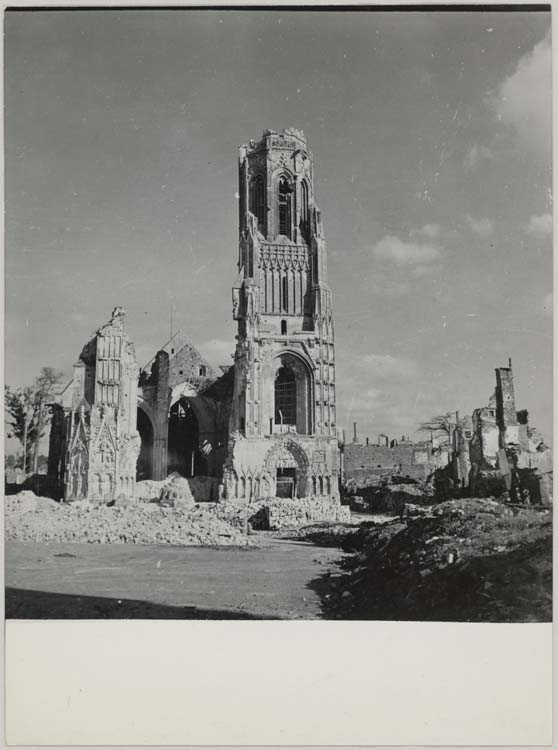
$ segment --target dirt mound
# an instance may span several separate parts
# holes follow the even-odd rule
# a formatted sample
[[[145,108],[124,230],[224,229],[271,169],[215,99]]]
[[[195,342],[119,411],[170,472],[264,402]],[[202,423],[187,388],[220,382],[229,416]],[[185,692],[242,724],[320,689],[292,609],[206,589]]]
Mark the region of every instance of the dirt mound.
[[[128,507],[95,506],[88,503],[59,504],[44,498],[37,498],[30,493],[25,493],[25,497],[12,496],[6,504],[5,532],[7,540],[47,542],[131,543],[136,544],[215,545],[244,545],[252,543],[242,531],[199,506],[185,509],[163,508],[153,503],[147,504],[137,503]]]
[[[552,612],[552,518],[550,513],[527,509],[514,512],[508,507],[489,499],[449,500],[417,516],[411,516],[374,528],[364,528],[359,538],[351,537],[353,549],[359,542],[359,551],[348,560],[346,567],[349,572],[340,577],[337,596],[332,596],[326,603],[326,609],[331,616],[357,619],[520,622],[550,620]]]

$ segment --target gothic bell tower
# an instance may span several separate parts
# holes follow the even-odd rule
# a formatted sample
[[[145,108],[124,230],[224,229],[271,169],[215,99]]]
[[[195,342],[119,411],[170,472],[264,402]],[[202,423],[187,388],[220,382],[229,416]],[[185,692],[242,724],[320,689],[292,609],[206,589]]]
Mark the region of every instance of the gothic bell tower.
[[[252,142],[239,148],[239,244],[238,275],[233,288],[233,315],[238,327],[235,361],[235,383],[230,425],[231,439],[228,467],[225,472],[225,488],[227,496],[251,499],[273,495],[338,498],[338,454],[335,403],[335,356],[331,293],[327,281],[326,251],[321,218],[314,196],[313,160],[302,131],[289,127],[283,131],[266,130],[259,142]]]

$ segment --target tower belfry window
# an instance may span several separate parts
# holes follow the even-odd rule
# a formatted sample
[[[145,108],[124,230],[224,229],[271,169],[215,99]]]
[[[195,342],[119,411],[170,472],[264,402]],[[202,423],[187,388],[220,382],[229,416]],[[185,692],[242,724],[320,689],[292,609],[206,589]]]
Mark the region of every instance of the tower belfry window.
[[[250,193],[250,210],[256,217],[258,221],[258,227],[261,233],[265,235],[265,223],[266,215],[264,182],[262,176],[256,176],[252,182]]]
[[[300,225],[301,231],[304,237],[308,240],[309,230],[309,204],[308,185],[304,179],[301,183],[301,210],[300,217],[301,215]]]
[[[279,201],[279,234],[283,235],[289,238],[292,236],[291,219],[291,190],[285,177],[282,177],[279,182],[279,193],[278,197]]]

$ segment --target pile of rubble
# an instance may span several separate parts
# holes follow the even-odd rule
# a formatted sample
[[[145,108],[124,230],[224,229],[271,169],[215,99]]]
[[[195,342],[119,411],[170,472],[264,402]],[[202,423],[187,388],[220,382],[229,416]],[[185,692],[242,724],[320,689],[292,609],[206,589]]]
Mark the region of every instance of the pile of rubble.
[[[234,526],[202,506],[193,504],[189,507],[166,507],[158,503],[134,503],[126,507],[99,505],[83,502],[61,504],[47,498],[37,497],[28,491],[6,498],[5,531],[7,540],[29,541],[54,543],[59,542],[116,543],[190,545],[247,545],[253,543],[239,526]]]
[[[380,484],[354,481],[347,488],[349,495],[351,511],[365,513],[390,513],[397,514],[401,513],[407,503],[422,504],[429,504],[433,503],[434,490],[432,482],[420,482],[416,480],[393,477],[390,482],[386,481]]]
[[[552,513],[547,509],[513,509],[494,500],[474,498],[448,501],[429,508],[417,506],[408,508],[401,518],[382,525],[364,524],[358,532],[350,534],[340,543],[347,551],[358,550],[343,563],[346,572],[331,578],[331,591],[324,604],[328,616],[350,619],[522,622],[527,621],[550,621],[552,617]]]
[[[211,477],[199,476],[201,477],[186,478],[175,471],[163,480],[159,481],[151,480],[138,481],[135,486],[135,498],[141,502],[161,501],[165,504],[171,506],[175,505],[175,501],[184,506],[192,505],[198,502],[209,502],[218,499],[217,480]]]
[[[259,530],[271,530],[294,529],[318,522],[341,523],[348,523],[350,519],[350,512],[349,508],[333,502],[329,499],[311,498],[284,499],[280,498],[267,498],[254,505],[249,521],[251,528]]]

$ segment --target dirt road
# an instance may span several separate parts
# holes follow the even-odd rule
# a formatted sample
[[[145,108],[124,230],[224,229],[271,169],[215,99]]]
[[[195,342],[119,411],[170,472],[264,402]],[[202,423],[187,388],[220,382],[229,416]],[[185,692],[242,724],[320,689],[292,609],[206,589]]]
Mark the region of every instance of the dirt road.
[[[46,618],[243,619],[316,619],[322,616],[319,596],[314,589],[316,579],[329,569],[336,571],[335,562],[343,557],[341,550],[314,546],[308,543],[270,538],[261,534],[256,549],[178,547],[116,544],[104,545],[10,542],[6,543],[6,618]]]

